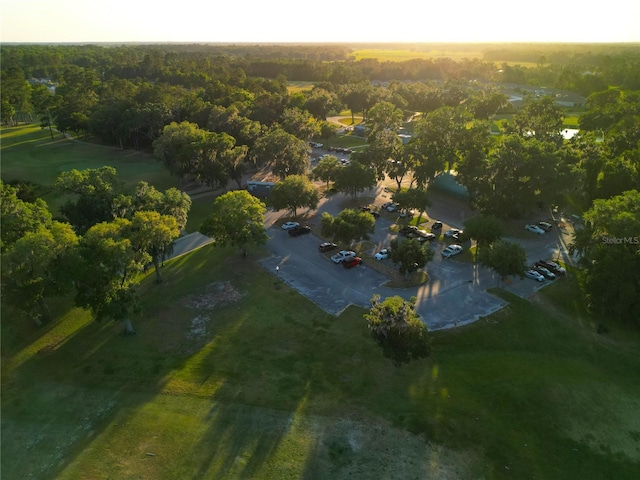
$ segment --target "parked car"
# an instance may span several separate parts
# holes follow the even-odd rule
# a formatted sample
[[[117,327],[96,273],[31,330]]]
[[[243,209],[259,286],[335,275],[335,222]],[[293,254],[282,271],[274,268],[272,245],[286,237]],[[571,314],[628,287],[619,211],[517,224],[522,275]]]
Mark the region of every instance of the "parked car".
[[[538,226],[547,232],[548,232],[552,229],[553,225],[551,223],[544,221],[540,221],[538,224]]]
[[[405,225],[407,226],[404,226],[399,229],[399,233],[403,235],[409,236],[413,234],[419,230],[417,226],[409,225]]]
[[[310,233],[312,229],[308,226],[299,226],[288,230],[288,234],[293,237],[296,237],[300,235]]]
[[[323,144],[321,143],[313,142],[309,142],[309,145],[314,148],[322,148],[323,146]]]
[[[319,245],[319,250],[320,252],[324,252],[332,250],[336,248],[337,248],[337,244],[330,242],[324,242]]]
[[[282,229],[285,230],[289,230],[300,226],[301,225],[297,222],[288,221],[282,225]]]
[[[542,266],[536,265],[532,266],[532,270],[534,270],[541,274],[546,279],[550,280],[554,280],[556,277],[556,275],[548,269]]]
[[[558,276],[562,276],[566,275],[566,269],[562,267],[557,263],[552,261],[548,261],[540,260],[536,262],[536,264],[546,268]]]
[[[383,203],[381,207],[382,209],[386,209],[394,203],[390,201]]]
[[[441,230],[443,226],[442,222],[438,221],[435,221],[432,226],[431,229],[432,231],[437,230]]]
[[[345,268],[351,268],[359,265],[363,263],[363,260],[359,257],[353,257],[351,258],[345,259],[342,263]]]
[[[463,233],[463,231],[458,229],[453,228],[448,230],[444,233],[444,236],[449,238],[460,239],[460,238]]]
[[[453,244],[446,247],[446,248],[442,250],[441,255],[446,258],[456,255],[462,252],[463,248],[461,245],[455,244]]]
[[[402,218],[413,217],[416,215],[416,211],[412,209],[407,209],[409,210],[404,210],[400,212],[399,216]]]
[[[351,251],[344,251],[344,250],[337,253],[331,257],[331,260],[335,263],[340,263],[344,261],[346,259],[352,258],[356,256],[355,252]]]
[[[536,271],[531,269],[526,271],[524,275],[530,278],[539,282],[543,282],[545,279],[543,275]]]
[[[397,209],[398,211],[399,206],[397,203],[392,203],[386,207],[387,211],[390,212],[395,212]]]
[[[386,248],[384,248],[375,254],[374,257],[377,260],[383,260],[389,258],[391,251],[390,249]]]
[[[410,235],[416,238],[419,237],[425,238],[429,236],[434,234],[431,234],[425,230],[421,229],[418,229]]]
[[[422,235],[417,237],[417,240],[421,243],[423,243],[427,241],[432,241],[436,239],[437,238],[435,234],[431,233],[427,233],[426,235],[422,236]]]
[[[539,235],[543,235],[545,232],[543,229],[536,225],[531,224],[527,224],[524,228],[528,231]]]

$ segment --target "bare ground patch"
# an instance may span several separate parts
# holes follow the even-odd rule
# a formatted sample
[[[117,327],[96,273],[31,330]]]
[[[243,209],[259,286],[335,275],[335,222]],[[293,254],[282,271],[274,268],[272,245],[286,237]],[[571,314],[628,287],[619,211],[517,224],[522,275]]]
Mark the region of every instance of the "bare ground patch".
[[[231,282],[214,282],[206,286],[204,293],[197,295],[191,295],[183,299],[180,303],[186,307],[195,310],[212,310],[221,306],[239,301],[244,295],[234,288]]]
[[[189,355],[205,344],[215,332],[215,316],[213,312],[217,309],[240,301],[246,295],[234,287],[230,281],[225,282],[214,282],[206,286],[203,293],[186,296],[178,302],[178,309],[188,309],[189,313],[185,315],[177,315],[169,317],[165,324],[166,330],[161,351],[176,351],[182,355]]]

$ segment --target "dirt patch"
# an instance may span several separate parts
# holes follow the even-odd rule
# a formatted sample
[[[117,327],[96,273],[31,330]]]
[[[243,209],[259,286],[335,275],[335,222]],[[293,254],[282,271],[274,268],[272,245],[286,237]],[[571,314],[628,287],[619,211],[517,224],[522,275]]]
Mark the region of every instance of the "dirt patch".
[[[194,312],[190,314],[169,315],[164,323],[165,332],[160,350],[164,352],[173,352],[179,355],[190,355],[201,347],[215,335],[215,317],[211,313],[218,308],[240,301],[246,293],[241,292],[234,287],[230,281],[225,282],[215,282],[207,285],[202,293],[185,297],[178,302],[178,306],[184,309],[185,313]]]
[[[183,299],[180,303],[186,307],[195,310],[213,310],[223,305],[239,301],[244,295],[233,287],[232,282],[214,282],[206,286],[205,292],[199,295],[191,295]]]

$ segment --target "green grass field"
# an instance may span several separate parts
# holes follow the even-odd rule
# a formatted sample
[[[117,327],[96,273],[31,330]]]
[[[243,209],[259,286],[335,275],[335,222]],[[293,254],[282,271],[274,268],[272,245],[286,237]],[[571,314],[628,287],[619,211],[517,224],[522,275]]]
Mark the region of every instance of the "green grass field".
[[[263,479],[369,479],[373,478],[500,479],[634,479],[640,477],[640,333],[605,319],[589,316],[573,273],[526,300],[496,290],[510,304],[505,309],[466,327],[432,333],[432,357],[396,369],[369,337],[361,308],[351,307],[338,317],[330,316],[260,267],[256,260],[269,252],[254,248],[246,259],[235,249],[219,249],[211,245],[167,263],[159,286],[150,271],[141,284],[143,311],[132,319],[139,334],[124,338],[119,324],[94,322],[86,311],[71,307],[67,298],[50,304],[56,320],[39,329],[8,308],[2,307],[2,414],[1,471],[3,479],[186,478]],[[608,326],[608,334],[595,333],[599,323]]]
[[[565,300],[579,296],[571,279],[556,283],[528,302],[499,292],[510,303],[509,308],[465,328],[434,333],[432,357],[398,369],[385,359],[369,337],[360,308],[350,308],[337,319],[323,312],[256,265],[260,250],[243,260],[236,250],[218,250],[210,246],[171,262],[164,269],[164,284],[156,285],[150,275],[143,283],[144,313],[134,319],[138,336],[120,337],[120,325],[93,323],[86,312],[60,307],[57,321],[41,330],[11,320],[12,344],[2,345],[2,436],[2,446],[3,478],[215,478],[371,478],[372,471],[387,479],[401,471],[403,478],[585,478],[635,478],[640,469],[638,406],[640,402],[638,333],[611,324],[608,335],[596,335],[590,318]]]
[[[350,55],[355,61],[367,59],[375,59],[381,62],[398,62],[416,59],[429,59],[446,58],[458,61],[465,58],[470,59],[477,58],[482,60],[483,54],[481,51],[467,50],[453,50],[447,49],[443,50],[433,49],[426,51],[418,49],[402,49],[380,48],[374,49],[362,49],[354,50]]]
[[[2,163],[1,179],[6,182],[13,180],[28,180],[41,186],[42,196],[54,211],[65,199],[51,189],[60,173],[74,169],[80,170],[105,166],[114,166],[119,177],[127,186],[133,187],[143,179],[161,191],[177,186],[177,180],[170,175],[166,168],[149,154],[132,150],[121,150],[111,147],[102,146],[64,139],[57,133],[52,141],[48,131],[34,125],[28,125],[11,128],[3,128],[0,132]]]

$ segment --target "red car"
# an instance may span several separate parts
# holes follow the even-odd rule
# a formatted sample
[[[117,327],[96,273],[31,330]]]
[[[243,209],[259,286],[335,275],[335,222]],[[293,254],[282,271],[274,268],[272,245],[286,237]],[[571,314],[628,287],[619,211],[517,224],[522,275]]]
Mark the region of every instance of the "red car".
[[[344,260],[342,263],[345,268],[351,268],[359,265],[363,263],[362,259],[359,257],[355,257]]]

